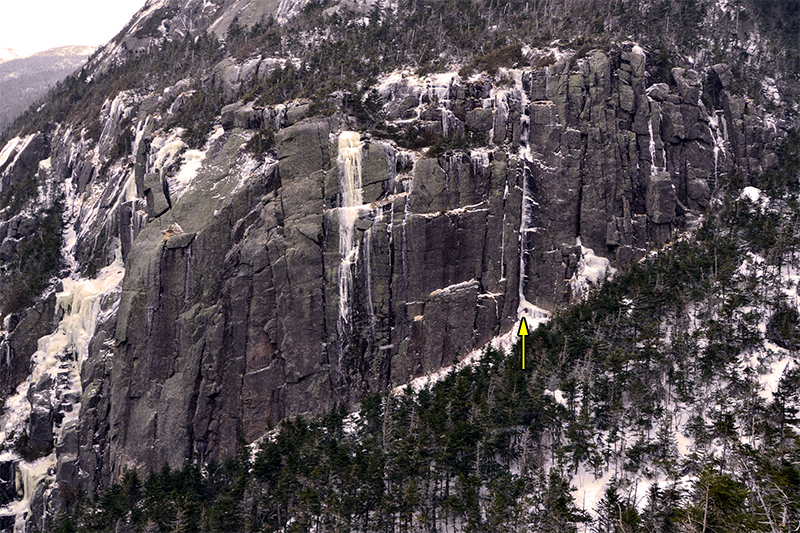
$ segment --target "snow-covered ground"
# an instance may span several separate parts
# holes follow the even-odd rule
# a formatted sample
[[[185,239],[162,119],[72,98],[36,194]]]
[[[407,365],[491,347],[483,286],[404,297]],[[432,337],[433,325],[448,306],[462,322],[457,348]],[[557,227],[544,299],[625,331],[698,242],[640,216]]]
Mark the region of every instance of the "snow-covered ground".
[[[714,427],[716,417],[729,412],[746,411],[741,399],[735,399],[726,392],[729,382],[724,376],[718,376],[698,391],[699,397],[690,405],[671,400],[665,410],[670,422],[670,431],[676,456],[675,463],[680,464],[698,452],[708,456],[724,457],[726,445],[717,439],[699,445],[693,440],[690,425],[692,415],[700,415],[708,427]],[[767,324],[773,311],[769,299],[756,306],[745,306],[736,310],[736,316],[743,319],[744,315],[752,313],[759,319],[757,327],[762,336],[760,344],[747,350],[738,366],[738,372],[743,376],[756,375],[757,396],[767,404],[772,401],[781,379],[788,370],[797,366],[796,355],[765,338]],[[764,259],[748,251],[737,271],[737,277],[744,283],[750,279],[760,279],[759,283],[769,283],[770,289],[783,294],[790,306],[800,309],[797,289],[800,282],[800,271],[788,263],[778,268],[768,265]],[[597,478],[581,466],[572,480],[576,504],[593,515],[597,503],[616,474],[610,468]],[[674,483],[677,488],[688,491],[696,480],[695,474],[687,474],[676,480],[667,479],[663,472],[654,479],[645,476],[641,473],[619,472],[636,491],[635,503],[640,510],[647,504],[647,491],[653,483],[663,488]],[[771,209],[769,199],[759,189],[750,186],[743,189],[739,197],[753,203],[756,209]],[[702,350],[707,344],[703,334],[698,330],[700,309],[695,305],[688,310],[689,335],[701,333],[697,346]],[[763,445],[751,433],[751,428],[743,424],[737,430],[741,441],[749,444],[756,449]],[[617,437],[623,442],[634,443],[638,435],[629,430]],[[670,343],[671,329],[667,326],[663,338],[665,344]],[[602,434],[595,437],[601,440],[606,437]],[[769,277],[777,273],[777,280]]]

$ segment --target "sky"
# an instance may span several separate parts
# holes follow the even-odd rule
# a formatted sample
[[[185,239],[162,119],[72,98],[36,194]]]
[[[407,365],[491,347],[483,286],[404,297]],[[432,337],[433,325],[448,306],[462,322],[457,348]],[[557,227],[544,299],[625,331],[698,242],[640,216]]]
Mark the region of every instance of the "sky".
[[[121,30],[135,12],[145,4],[145,0],[0,0],[0,48],[10,48],[23,57],[55,47],[71,45],[98,46],[110,40]]]

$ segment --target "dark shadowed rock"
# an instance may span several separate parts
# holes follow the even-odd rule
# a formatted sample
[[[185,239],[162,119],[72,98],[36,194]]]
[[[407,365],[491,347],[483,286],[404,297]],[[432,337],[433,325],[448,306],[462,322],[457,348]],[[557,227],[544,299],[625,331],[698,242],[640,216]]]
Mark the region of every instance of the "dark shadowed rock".
[[[659,172],[651,178],[647,188],[647,214],[650,220],[656,224],[668,224],[674,221],[676,204],[675,201],[676,194],[674,185],[669,174],[664,172]]]

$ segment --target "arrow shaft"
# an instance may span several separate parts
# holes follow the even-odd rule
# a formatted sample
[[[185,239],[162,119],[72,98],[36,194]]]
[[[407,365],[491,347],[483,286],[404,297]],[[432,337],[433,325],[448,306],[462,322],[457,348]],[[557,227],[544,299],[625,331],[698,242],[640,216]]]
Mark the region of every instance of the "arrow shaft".
[[[518,334],[521,338],[521,357],[522,369],[525,370],[525,338],[528,334],[528,330],[527,323],[525,317],[522,317]]]

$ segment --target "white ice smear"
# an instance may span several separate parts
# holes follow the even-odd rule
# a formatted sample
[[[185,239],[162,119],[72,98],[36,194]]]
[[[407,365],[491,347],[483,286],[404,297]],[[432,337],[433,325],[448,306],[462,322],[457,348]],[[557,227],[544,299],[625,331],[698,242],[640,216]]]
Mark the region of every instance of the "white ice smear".
[[[177,128],[167,138],[157,137],[152,144],[152,148],[157,150],[153,167],[168,183],[172,203],[177,202],[189,188],[199,172],[206,157],[206,151],[193,149],[187,150],[187,146],[180,137],[185,131],[181,128]],[[209,138],[209,144],[219,138],[225,132],[218,128]]]
[[[31,404],[27,399],[28,389],[47,374],[55,386],[41,393],[49,396],[50,405],[58,406],[65,394],[72,393],[79,399],[82,393],[80,375],[81,366],[88,356],[89,344],[99,323],[107,319],[116,312],[120,288],[124,273],[124,266],[119,251],[114,262],[100,271],[95,279],[63,279],[64,290],[57,295],[56,310],[64,313],[54,333],[39,339],[37,350],[31,358],[32,373],[17,389],[16,394],[6,399],[4,415],[0,419],[0,443],[5,443],[12,431],[18,436],[26,426],[31,412]],[[50,456],[30,464],[20,461],[17,465],[17,485],[22,497],[21,501],[13,502],[1,510],[0,514],[15,514],[17,522],[14,531],[20,531],[37,485],[54,474],[55,455]],[[61,423],[62,427],[78,416],[81,405],[75,404]],[[14,460],[12,452],[6,452],[0,458],[4,460]]]
[[[714,188],[716,192],[719,170],[719,155],[725,153],[725,148],[724,143],[726,139],[726,126],[725,119],[716,112],[710,117],[709,124],[709,129],[713,140],[714,166],[714,173],[715,181]],[[720,131],[720,124],[722,125],[723,131]]]
[[[165,139],[161,137],[156,138],[152,144],[152,148],[158,147],[154,168],[159,171],[168,167],[175,162],[181,150],[186,147],[185,143],[179,138],[183,130],[179,127],[170,137]]]
[[[762,90],[764,94],[773,104],[778,105],[782,105],[782,100],[774,78],[770,77],[764,77],[761,82]]]
[[[652,116],[648,122],[649,142],[649,150],[651,158],[651,176],[656,176],[657,172],[661,171],[666,172],[666,159],[664,151],[662,146],[661,152],[662,160],[664,164],[663,168],[659,168],[657,165],[656,147],[653,127]],[[658,105],[657,103],[648,97],[648,99],[652,105]]]
[[[609,260],[595,255],[593,250],[582,246],[580,238],[577,238],[576,244],[581,247],[582,253],[578,263],[577,271],[570,281],[573,296],[578,297],[587,293],[590,288],[597,285],[606,279],[612,276],[616,273],[616,269],[612,268]]]
[[[20,155],[27,147],[32,140],[37,134],[35,133],[29,135],[24,138],[16,137],[10,140],[0,151],[0,169],[11,161],[10,165],[15,165]],[[12,154],[14,157],[13,161],[11,158]]]
[[[342,132],[339,137],[338,144],[338,158],[341,198],[341,205],[338,209],[339,225],[339,250],[341,261],[338,270],[339,313],[339,331],[341,340],[349,328],[352,305],[352,272],[351,268],[358,256],[358,247],[353,243],[355,222],[358,218],[359,207],[362,203],[361,178],[361,157],[360,134],[356,132]]]
[[[217,139],[221,138],[224,134],[224,128],[221,126],[217,126],[215,130],[213,131],[208,140],[207,146],[211,146]]]
[[[20,137],[15,137],[7,142],[5,146],[0,151],[0,168],[4,166],[10,157],[14,152],[20,143],[21,139]]]
[[[169,179],[170,194],[173,202],[178,201],[197,175],[206,156],[205,151],[195,150],[188,150],[183,154],[181,167],[177,174]]]

